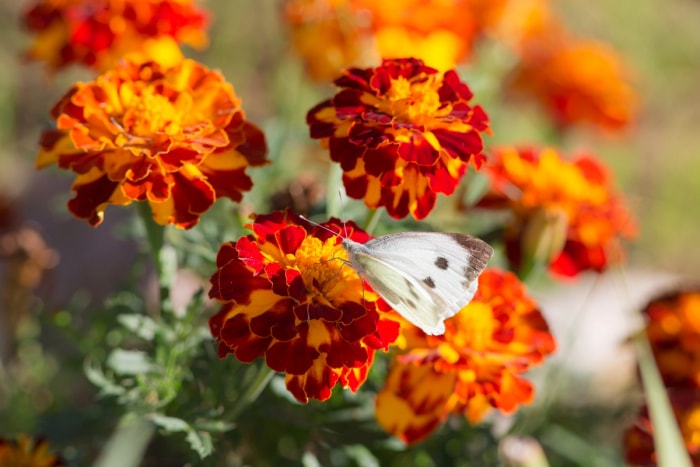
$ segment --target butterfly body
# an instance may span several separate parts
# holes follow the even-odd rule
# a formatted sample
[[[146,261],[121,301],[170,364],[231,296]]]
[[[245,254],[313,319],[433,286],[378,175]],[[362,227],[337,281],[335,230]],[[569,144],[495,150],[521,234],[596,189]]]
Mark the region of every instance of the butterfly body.
[[[477,288],[477,279],[494,252],[486,242],[465,234],[430,232],[401,232],[378,237],[363,244],[346,239],[342,243],[347,252],[351,265],[358,273],[381,297],[407,320],[429,334],[437,335],[445,332],[444,320],[454,315],[472,300]]]

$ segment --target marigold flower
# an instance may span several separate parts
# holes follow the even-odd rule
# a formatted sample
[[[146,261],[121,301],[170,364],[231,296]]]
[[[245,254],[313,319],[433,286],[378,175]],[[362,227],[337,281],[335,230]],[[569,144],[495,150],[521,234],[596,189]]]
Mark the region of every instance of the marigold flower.
[[[700,288],[679,289],[652,299],[642,311],[646,321],[646,333],[659,371],[666,387],[669,400],[689,454],[695,466],[700,466]],[[624,446],[626,459],[629,464],[648,466],[657,464],[654,442],[653,424],[650,419],[647,405],[643,405],[640,409],[637,417],[624,434]]]
[[[520,61],[513,71],[506,84],[508,91],[514,96],[531,98],[544,108],[558,127],[564,129],[576,124],[587,123],[609,131],[619,131],[631,122],[636,111],[637,99],[618,57],[610,48],[598,42],[570,39],[559,30],[554,30],[555,37],[548,40],[541,38],[531,39],[522,49]]]
[[[247,167],[265,165],[266,144],[262,132],[246,120],[232,86],[219,74],[192,60],[185,60],[174,67],[165,67],[153,62],[138,64],[126,60],[91,82],[76,84],[54,107],[51,114],[59,129],[45,132],[40,139],[41,149],[36,162],[39,168],[55,163],[61,168],[71,170],[78,175],[72,187],[76,195],[68,204],[69,210],[95,227],[102,222],[107,204],[127,205],[134,201],[147,201],[152,209],[155,221],[161,225],[172,224],[182,228],[191,228],[218,197],[226,197],[239,202],[243,193],[252,187],[252,182],[245,172]]]
[[[346,265],[347,255],[341,244],[342,239],[327,230],[342,232],[350,239],[363,243],[371,237],[351,223],[343,224],[333,219],[319,227],[294,214],[277,212],[269,215],[258,215],[250,226],[254,233],[233,242],[222,245],[217,258],[217,271],[211,279],[210,297],[225,303],[210,321],[211,332],[219,343],[218,351],[220,358],[232,353],[239,361],[247,363],[264,356],[267,365],[273,370],[286,373],[287,388],[298,401],[306,403],[311,398],[327,400],[335,384],[356,391],[365,380],[377,349],[386,349],[398,337],[398,322],[389,318],[376,294],[363,284],[356,272]]]
[[[672,388],[668,393],[671,406],[690,457],[695,467],[700,466],[700,388]],[[629,465],[638,466],[656,466],[658,461],[655,451],[653,425],[649,415],[648,408],[645,404],[640,410],[637,417],[624,434],[623,441],[626,461]]]
[[[700,290],[681,290],[655,298],[642,310],[647,319],[646,332],[661,375],[667,387],[686,386],[692,386],[700,389]]]
[[[496,14],[507,2],[503,0],[391,0],[379,2],[371,0],[289,0],[285,3],[284,18],[290,28],[292,43],[297,53],[302,57],[312,79],[327,81],[336,78],[345,68],[370,66],[377,63],[380,58],[394,58],[411,56],[422,60],[428,65],[442,71],[450,70],[471,54],[475,41],[481,37]]]
[[[296,52],[302,59],[311,78],[318,81],[327,82],[335,78],[346,68],[371,63],[376,57],[374,49],[372,32],[362,17],[362,11],[357,8],[355,0],[287,0],[282,14],[290,30],[291,43]]]
[[[524,258],[523,252],[531,250],[531,245],[523,245],[523,239],[532,237],[529,223],[542,221],[542,210],[557,214],[551,225],[560,230],[562,217],[568,220],[564,243],[555,238],[549,243],[559,245],[560,251],[549,264],[550,271],[560,275],[572,277],[586,270],[603,271],[612,263],[621,261],[623,254],[619,239],[633,237],[635,232],[634,222],[620,199],[612,191],[611,183],[604,167],[590,155],[581,155],[571,162],[565,160],[552,148],[537,149],[531,148],[501,147],[493,149],[491,161],[483,168],[491,183],[490,192],[478,203],[479,207],[490,209],[506,209],[513,212],[513,220],[506,228],[505,241],[509,261],[514,268],[519,269],[529,258]],[[543,235],[558,235],[542,230]]]
[[[37,35],[27,54],[28,58],[45,62],[51,72],[73,64],[80,64],[102,71],[112,67],[120,57],[131,53],[144,54],[164,64],[173,64],[173,59],[180,59],[176,43],[183,43],[198,47],[204,47],[208,41],[205,31],[208,21],[203,10],[197,7],[196,0],[39,0],[30,5],[23,16],[25,27]]]
[[[427,65],[442,71],[450,70],[464,59],[470,56],[476,41],[483,35],[492,16],[506,4],[506,0],[390,0],[378,2],[371,0],[354,0],[360,10],[369,13],[379,55],[384,58],[413,57],[423,60]]]
[[[402,349],[391,366],[385,387],[379,393],[376,400],[377,420],[388,432],[408,443],[415,443],[427,437],[451,413],[463,413],[471,423],[478,423],[489,409],[495,408],[505,413],[513,413],[519,405],[530,403],[534,394],[534,386],[520,375],[529,368],[540,364],[546,356],[554,352],[556,344],[536,304],[525,292],[524,285],[510,272],[488,269],[479,276],[479,287],[473,300],[459,313],[445,322],[446,330],[444,335],[430,337],[415,327],[402,327],[402,337],[398,342]]]
[[[20,435],[17,440],[11,441],[0,437],[0,467],[62,467],[66,465],[62,459],[56,455],[49,452],[48,441],[41,439],[33,439],[25,435]]]
[[[343,180],[348,196],[362,200],[372,209],[383,206],[393,218],[404,218],[409,212],[417,219],[424,219],[435,206],[437,193],[451,194],[466,170],[467,164],[472,160],[477,167],[484,161],[481,133],[488,131],[488,118],[481,107],[468,104],[473,96],[467,85],[460,81],[455,71],[448,71],[442,76],[435,70],[414,59],[384,60],[380,68],[350,69],[334,83],[342,89],[333,97],[310,110],[307,116],[311,137],[319,139],[329,147],[331,159],[342,164]]]

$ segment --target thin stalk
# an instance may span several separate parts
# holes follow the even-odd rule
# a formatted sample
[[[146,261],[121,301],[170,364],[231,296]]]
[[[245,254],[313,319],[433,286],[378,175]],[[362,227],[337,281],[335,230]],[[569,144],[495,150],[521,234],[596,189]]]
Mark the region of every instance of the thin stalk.
[[[126,413],[120,420],[115,430],[93,465],[93,467],[137,467],[141,465],[147,447],[155,432],[155,425],[141,416],[133,413]]]
[[[275,372],[263,363],[262,362],[254,379],[247,387],[244,393],[238,399],[232,410],[229,413],[229,421],[235,421],[242,411],[256,400],[265,388],[275,373]]]

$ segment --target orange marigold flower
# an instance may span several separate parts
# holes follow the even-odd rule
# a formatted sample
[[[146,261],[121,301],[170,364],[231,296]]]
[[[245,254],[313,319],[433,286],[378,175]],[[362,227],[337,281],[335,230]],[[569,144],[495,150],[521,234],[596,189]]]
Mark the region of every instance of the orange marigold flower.
[[[196,0],[38,0],[29,6],[23,17],[25,27],[37,35],[27,54],[29,58],[45,62],[51,72],[73,64],[81,64],[102,71],[112,67],[120,57],[130,53],[144,53],[162,63],[172,63],[173,57],[164,57],[163,53],[179,55],[176,43],[184,43],[200,48],[206,45],[207,39],[205,31],[208,22],[205,12],[196,5]]]
[[[298,401],[307,402],[311,398],[327,400],[336,384],[355,391],[365,380],[377,349],[386,349],[398,337],[398,323],[381,311],[377,295],[364,286],[355,271],[346,266],[347,255],[341,244],[342,239],[327,230],[344,233],[352,240],[363,243],[371,237],[351,223],[343,224],[333,219],[319,227],[294,214],[277,212],[269,215],[258,215],[250,226],[254,233],[233,242],[222,245],[217,258],[217,271],[212,277],[209,296],[225,303],[210,321],[211,332],[219,343],[219,357],[232,353],[239,361],[247,363],[264,356],[267,365],[273,370],[286,373],[287,388]]]
[[[41,138],[41,149],[36,162],[39,168],[55,163],[61,168],[73,171],[78,175],[73,185],[76,196],[68,204],[69,210],[78,218],[86,219],[93,227],[101,224],[107,204],[127,205],[134,201],[147,201],[152,209],[155,221],[160,225],[173,224],[182,228],[190,228],[198,222],[200,216],[221,196],[240,202],[243,193],[253,186],[245,172],[247,167],[265,165],[266,145],[263,133],[246,120],[232,86],[219,74],[192,60],[185,60],[175,66],[165,67],[153,62],[138,64],[126,61],[90,82],[76,84],[52,109],[52,117],[56,120],[58,129],[45,132]]]
[[[390,433],[408,443],[414,443],[427,437],[451,413],[463,413],[471,423],[478,423],[489,409],[496,408],[505,413],[513,413],[519,405],[530,403],[534,394],[533,385],[520,374],[542,362],[544,357],[554,352],[556,344],[536,304],[525,292],[524,286],[513,273],[489,269],[479,276],[479,287],[473,300],[459,313],[445,322],[447,332],[439,336],[428,336],[414,326],[402,328],[402,337],[398,342],[402,349],[391,367],[385,386],[376,397],[377,420]]]
[[[534,99],[545,109],[558,127],[564,129],[575,124],[587,123],[609,131],[615,131],[625,128],[631,121],[636,111],[637,99],[633,89],[626,78],[626,72],[616,54],[606,46],[596,42],[570,39],[561,34],[560,30],[554,29],[554,38],[537,38],[529,41],[522,49],[520,61],[505,84],[512,95]]]
[[[285,2],[284,18],[290,29],[291,43],[296,52],[302,59],[311,78],[318,81],[327,82],[337,77],[344,68],[371,63],[375,58],[372,32],[362,18],[363,14],[357,7],[354,0],[289,0]]]
[[[331,159],[341,164],[344,185],[350,198],[363,199],[367,206],[374,209],[383,206],[393,218],[404,218],[409,212],[417,219],[424,219],[435,206],[437,193],[452,194],[471,160],[478,167],[484,160],[481,133],[488,131],[488,118],[481,107],[468,104],[473,95],[467,85],[460,81],[455,71],[448,71],[443,76],[417,59],[384,60],[380,68],[350,69],[334,83],[342,89],[333,97],[310,110],[307,116],[311,137],[319,139],[329,147]]]
[[[285,5],[284,18],[289,25],[293,46],[303,59],[312,78],[326,81],[337,77],[345,68],[370,66],[377,63],[379,58],[394,58],[411,56],[422,60],[428,65],[442,71],[450,70],[471,54],[475,41],[483,35],[487,28],[507,2],[503,0],[391,0],[378,2],[371,0],[288,0]]]
[[[513,212],[513,220],[506,229],[505,240],[509,262],[516,270],[533,258],[524,257],[533,251],[533,242],[542,241],[542,235],[551,235],[551,239],[544,249],[549,257],[543,258],[553,273],[571,277],[585,270],[603,271],[612,263],[621,261],[623,254],[619,239],[633,237],[635,232],[634,222],[618,196],[613,193],[608,174],[602,164],[589,155],[581,155],[573,161],[564,160],[553,148],[536,149],[532,148],[500,147],[495,149],[484,171],[491,181],[490,191],[477,205],[489,209],[506,209]]]
[[[49,446],[47,441],[42,439],[33,439],[25,435],[20,435],[17,440],[11,441],[0,437],[0,467],[62,467],[66,465],[62,459],[56,455],[49,452]]]
[[[692,386],[700,389],[700,290],[683,290],[667,294],[650,301],[643,311],[647,319],[646,331],[657,365],[666,385],[670,387],[681,386]]]
[[[470,55],[476,42],[483,34],[493,14],[508,2],[501,0],[388,0],[379,2],[371,0],[355,0],[361,10],[371,14],[371,26],[374,32],[376,47],[381,57],[390,58],[411,56],[422,60],[431,67],[444,71],[454,68],[458,63]]]
[[[668,392],[670,403],[690,457],[695,467],[700,467],[700,389],[696,388],[675,388]],[[625,432],[623,438],[625,457],[628,464],[634,466],[656,466],[658,462],[655,450],[653,426],[649,415],[648,408],[645,404],[641,409],[635,421]]]

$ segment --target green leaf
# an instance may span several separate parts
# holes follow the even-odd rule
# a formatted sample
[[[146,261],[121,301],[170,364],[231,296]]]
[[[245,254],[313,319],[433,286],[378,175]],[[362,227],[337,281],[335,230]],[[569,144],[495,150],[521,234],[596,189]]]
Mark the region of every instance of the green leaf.
[[[121,325],[134,334],[147,341],[152,341],[156,333],[158,325],[150,317],[135,313],[133,314],[121,314],[117,316],[117,319]]]
[[[93,384],[100,389],[101,394],[105,395],[120,396],[126,393],[126,389],[116,383],[105,375],[99,365],[86,361],[84,364],[84,372],[88,380]]]
[[[655,448],[659,467],[692,467],[687,450],[678,426],[663,383],[645,333],[639,333],[634,339],[637,349],[639,366],[653,428]]]
[[[145,352],[132,350],[116,349],[112,351],[107,359],[107,365],[114,370],[117,374],[126,375],[130,375],[145,374],[152,370],[154,366]]]
[[[213,451],[213,445],[210,434],[205,431],[200,431],[196,430],[184,420],[174,417],[167,416],[160,414],[151,414],[149,417],[156,425],[168,432],[185,432],[187,441],[192,449],[202,458],[209,456]]]
[[[161,414],[153,413],[148,418],[161,428],[169,432],[179,432],[192,430],[189,424],[185,421],[179,418],[166,416]]]
[[[232,423],[220,420],[205,420],[200,422],[195,423],[195,428],[202,431],[213,432],[224,432],[229,431],[234,429],[236,425]]]
[[[197,452],[200,458],[204,458],[210,455],[213,451],[213,445],[210,434],[207,432],[200,432],[193,430],[188,431],[186,438],[192,449]]]

